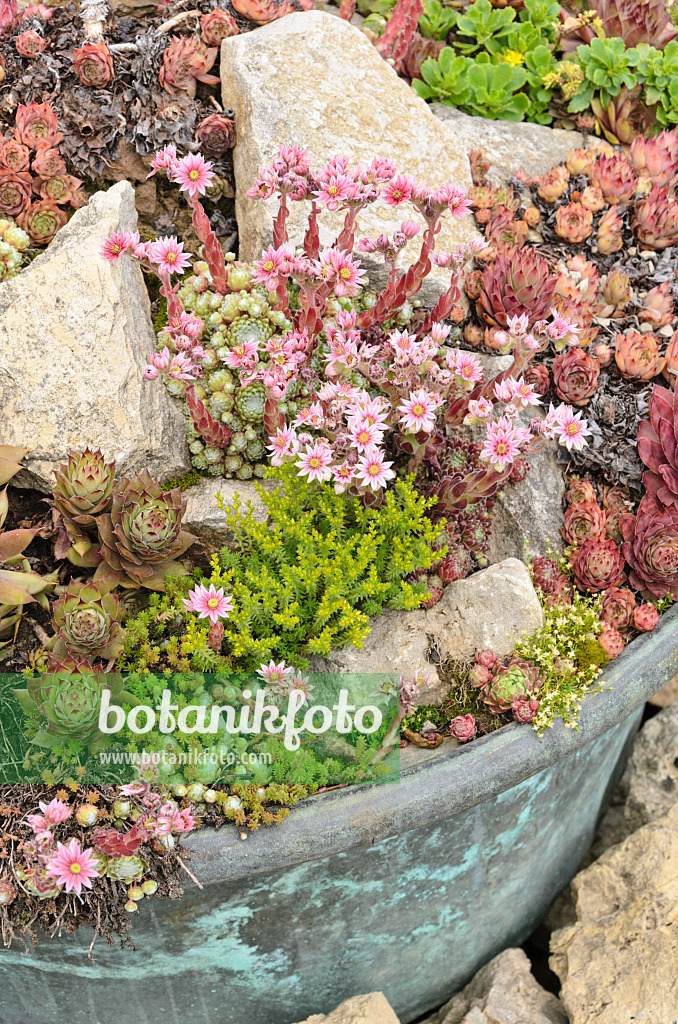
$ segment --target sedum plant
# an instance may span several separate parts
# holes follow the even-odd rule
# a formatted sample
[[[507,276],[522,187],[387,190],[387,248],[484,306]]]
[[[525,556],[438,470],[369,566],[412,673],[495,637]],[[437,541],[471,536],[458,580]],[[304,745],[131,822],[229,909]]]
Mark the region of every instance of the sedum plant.
[[[439,0],[428,0],[424,4],[424,11],[419,20],[418,27],[421,34],[426,38],[438,40],[445,40],[457,23],[457,13],[454,9],[442,4]]]
[[[530,101],[527,95],[519,91],[527,81],[527,73],[523,68],[515,67],[508,63],[493,64],[477,62],[467,70],[467,81],[471,91],[471,97],[468,104],[471,113],[480,116],[511,121],[522,121],[530,106]]]
[[[182,604],[183,585],[152,614],[141,612],[138,625],[133,616],[126,624],[128,634],[122,664],[129,669],[161,663],[161,646],[173,632],[166,623],[179,615],[181,638],[171,646],[174,667],[182,669],[249,671],[272,659],[303,667],[311,654],[327,655],[332,648],[353,644],[360,647],[369,631],[369,617],[386,608],[416,608],[427,595],[426,583],[407,580],[419,570],[428,569],[440,555],[432,550],[442,527],[432,525],[425,513],[432,503],[417,495],[409,481],[398,480],[379,509],[365,509],[357,499],[335,492],[330,485],[317,486],[297,477],[291,465],[275,470],[281,481],[273,491],[257,485],[270,517],[269,524],[258,522],[237,498],[232,507],[222,506],[235,539],[233,547],[212,558],[212,571],[207,583],[229,596],[233,606],[225,620],[217,658],[209,644],[211,628]]]
[[[236,539],[234,550],[224,549],[213,565],[210,582],[231,592],[235,609],[230,613],[221,647],[232,666],[246,671],[272,658],[302,665],[309,655],[328,655],[332,648],[349,645],[361,646],[369,631],[369,616],[378,614],[384,608],[416,608],[426,594],[426,584],[405,581],[415,570],[428,569],[436,557],[431,549],[440,527],[433,527],[424,512],[431,503],[417,496],[410,483],[398,480],[379,510],[365,508],[355,499],[335,494],[331,487],[319,488],[297,478],[292,468],[280,467],[281,483],[272,491],[258,488],[271,517],[271,524],[260,523],[236,501],[231,509],[220,503]],[[205,628],[193,623],[188,635],[198,651]]]
[[[573,112],[587,109],[595,97],[605,108],[624,86],[630,89],[635,86],[636,80],[633,69],[634,54],[626,49],[623,38],[594,38],[588,46],[579,48],[577,52],[577,61],[584,74],[584,80],[576,95],[570,102],[568,109]]]

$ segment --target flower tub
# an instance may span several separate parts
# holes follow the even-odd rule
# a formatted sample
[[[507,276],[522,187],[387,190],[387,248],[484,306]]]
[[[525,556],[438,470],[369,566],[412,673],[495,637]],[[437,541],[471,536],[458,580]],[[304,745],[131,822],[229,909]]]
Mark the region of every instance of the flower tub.
[[[118,1024],[122,1004],[128,1018],[147,1022],[186,1021],[197,1024],[284,1024],[325,1011],[356,991],[383,990],[404,1024],[443,1002],[500,949],[523,942],[580,864],[639,722],[643,705],[678,669],[678,608],[666,613],[658,628],[632,643],[601,678],[606,688],[585,701],[577,731],[556,725],[545,739],[519,725],[508,726],[461,750],[430,758],[404,770],[398,786],[366,786],[335,790],[306,801],[279,828],[257,832],[244,844],[235,830],[201,832],[191,838],[191,869],[205,888],[190,887],[181,903],[144,901],[134,932],[136,952],[97,945],[92,962],[86,961],[89,934],[42,941],[28,957],[18,947],[0,952],[3,991],[2,1018],[10,1024]]]
[[[628,276],[574,256],[559,274],[534,246],[510,247],[511,232],[436,252],[444,215],[460,219],[474,203],[482,226],[486,201],[517,210],[512,192],[419,183],[382,156],[353,169],[342,156],[315,170],[307,152],[285,145],[247,193],[263,202],[278,193],[272,244],[250,265],[225,252],[199,199],[215,176],[200,153],[179,160],[171,145],[153,157],[152,167],[186,192],[201,258],[194,262],[175,235],[144,242],[123,215],[96,244],[101,272],[124,293],[149,275],[158,342],[142,374],[184,405],[176,447],[190,451],[192,471],[169,482],[166,466],[129,472],[89,446],[52,467],[50,511],[26,516],[19,493],[0,500],[0,562],[0,641],[20,637],[5,657],[25,685],[0,679],[0,706],[16,727],[0,768],[0,929],[8,972],[3,1018],[106,1023],[125,1003],[138,1019],[284,1023],[329,1007],[358,990],[382,989],[404,1022],[439,1004],[497,951],[526,937],[585,855],[648,696],[673,675],[678,568],[676,334],[666,348],[650,331],[616,333],[630,319],[665,328],[673,317],[673,298],[657,285],[641,297]],[[553,486],[534,486],[523,519],[537,519],[550,499],[557,508],[537,543],[528,567],[489,550],[497,514],[551,440],[566,451],[567,483],[553,462]],[[357,238],[358,211],[380,200],[395,214],[391,235]],[[570,293],[586,274],[599,320],[614,320],[615,350],[599,336]],[[356,252],[382,257],[389,274],[385,289],[373,293]],[[0,482],[17,479],[27,448],[2,445]],[[341,205],[337,243],[322,248],[319,215]],[[445,287],[431,311],[416,298],[435,265]],[[341,736],[323,735],[316,750],[287,741],[302,732],[325,734],[331,707]],[[295,202],[311,204],[298,246],[286,226]],[[615,414],[608,434],[582,416],[587,404]],[[402,748],[407,750],[400,784],[378,786]],[[211,506],[212,526],[188,507],[196,489]],[[345,679],[375,673],[358,697],[344,689]],[[609,157],[592,150],[571,158],[601,168]],[[395,264],[419,234],[408,269]],[[424,222],[401,220],[404,203]],[[22,613],[36,598],[40,622]],[[651,383],[661,373],[673,390]],[[462,285],[474,307],[460,305]]]

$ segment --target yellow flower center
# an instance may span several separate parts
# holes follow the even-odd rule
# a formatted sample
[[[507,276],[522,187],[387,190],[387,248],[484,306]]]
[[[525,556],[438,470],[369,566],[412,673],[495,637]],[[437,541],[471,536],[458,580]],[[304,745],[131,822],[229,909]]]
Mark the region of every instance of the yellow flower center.
[[[189,172],[189,176],[192,180],[196,180],[199,178],[199,174],[198,170],[195,169]]]
[[[512,50],[507,50],[504,55],[504,58],[506,62],[513,66],[518,66],[524,64],[525,58],[523,54],[518,51]]]
[[[171,263],[175,261],[176,259],[176,255],[175,253],[170,251],[166,254],[165,258],[166,262]]]
[[[81,865],[78,863],[75,863],[71,864],[69,869],[71,873],[76,874],[80,873],[82,869],[81,870]]]
[[[424,415],[424,409],[421,404],[417,404],[413,406],[413,411],[414,415],[418,417]]]
[[[350,278],[351,274],[350,270],[347,268],[342,268],[339,272],[339,276],[344,279],[346,279]]]
[[[339,191],[337,186],[333,186],[329,186],[327,189],[328,194],[332,195],[336,195]]]
[[[207,604],[208,608],[215,608],[217,607],[219,603],[219,599],[215,597],[213,597],[208,599]]]
[[[315,469],[319,467],[320,465],[320,458],[316,457],[311,458],[309,465],[310,464],[311,468]]]
[[[380,469],[379,465],[374,464],[368,467],[368,473],[373,476],[379,475]]]

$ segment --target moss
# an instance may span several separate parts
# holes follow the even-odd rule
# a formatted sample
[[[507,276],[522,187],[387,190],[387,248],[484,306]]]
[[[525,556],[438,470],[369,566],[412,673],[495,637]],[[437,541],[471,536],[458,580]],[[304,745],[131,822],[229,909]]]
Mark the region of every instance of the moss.
[[[410,730],[418,733],[425,722],[430,722],[437,726],[445,723],[447,717],[440,706],[433,705],[422,705],[415,708],[413,712],[405,716],[403,719],[401,728]]]
[[[204,476],[197,469],[192,469],[181,477],[173,478],[163,481],[162,485],[165,490],[170,490],[179,487],[183,491],[200,483]]]
[[[156,302],[156,314],[154,320],[154,330],[158,333],[163,330],[167,323],[167,299],[159,293]]]

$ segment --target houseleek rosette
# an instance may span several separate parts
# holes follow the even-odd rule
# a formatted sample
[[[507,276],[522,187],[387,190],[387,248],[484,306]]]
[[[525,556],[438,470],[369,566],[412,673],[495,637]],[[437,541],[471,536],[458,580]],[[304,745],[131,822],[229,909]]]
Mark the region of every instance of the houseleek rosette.
[[[93,668],[88,661],[69,655],[61,660],[52,656],[48,672],[27,680],[26,689],[13,691],[25,713],[37,723],[38,730],[32,740],[35,745],[48,748],[75,740],[88,747],[93,752],[103,745],[105,738],[99,730],[99,713],[104,689],[111,690],[110,702],[118,705],[124,702],[134,706],[139,701],[123,689],[122,676]]]
[[[197,538],[182,529],[182,519],[186,505],[182,501],[180,487],[165,493],[145,469],[131,479],[121,478],[114,493],[110,513],[98,517],[97,522],[101,543],[101,553],[103,560],[95,575],[95,580],[104,582],[110,586],[137,587],[141,586],[160,591],[164,590],[166,575],[184,575],[187,571],[177,560]]]
[[[72,580],[52,609],[57,638],[53,648],[58,657],[68,652],[105,659],[115,657],[123,647],[123,636],[120,625],[121,611],[118,597],[111,593],[108,585],[100,581],[80,582]]]

